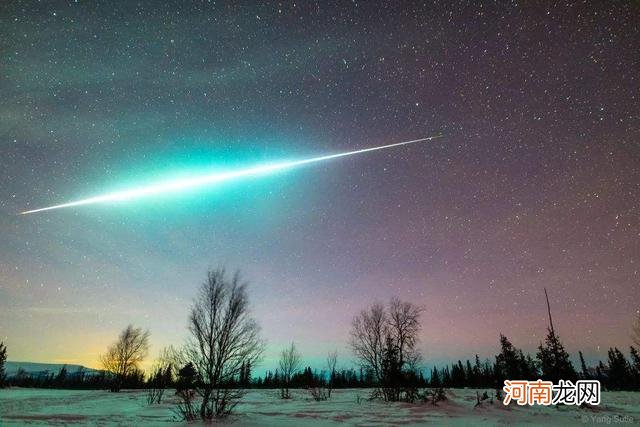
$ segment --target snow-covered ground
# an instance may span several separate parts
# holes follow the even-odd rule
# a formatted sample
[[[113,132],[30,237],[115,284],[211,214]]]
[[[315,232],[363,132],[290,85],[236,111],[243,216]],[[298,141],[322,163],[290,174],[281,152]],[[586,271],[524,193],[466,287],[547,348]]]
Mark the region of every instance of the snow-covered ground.
[[[640,423],[640,393],[626,392],[603,392],[602,405],[594,409],[582,409],[574,407],[518,407],[514,405],[505,408],[502,403],[486,404],[475,408],[475,391],[455,389],[448,392],[449,400],[434,406],[428,403],[406,404],[402,403],[392,404],[366,400],[367,390],[336,390],[330,401],[314,402],[306,391],[294,390],[293,399],[285,401],[278,399],[278,390],[250,390],[236,409],[236,414],[223,423],[239,426],[276,426],[347,425],[370,426],[405,425],[511,425],[515,424],[540,425],[579,425],[600,424],[631,425]],[[147,406],[145,391],[125,391],[121,392],[32,389],[11,388],[0,391],[0,425],[48,424],[135,425],[179,425],[172,410],[175,403],[173,392],[168,391],[162,405]]]

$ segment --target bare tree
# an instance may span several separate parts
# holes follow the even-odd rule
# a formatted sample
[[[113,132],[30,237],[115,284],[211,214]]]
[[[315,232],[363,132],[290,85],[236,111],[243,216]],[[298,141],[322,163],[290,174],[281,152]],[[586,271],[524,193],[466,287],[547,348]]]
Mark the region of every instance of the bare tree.
[[[337,351],[333,351],[328,353],[326,361],[326,372],[323,368],[320,375],[320,381],[313,381],[308,388],[309,391],[312,397],[315,401],[325,401],[330,399],[334,384],[336,372],[337,356]],[[328,380],[325,380],[325,373],[329,376]]]
[[[405,302],[401,301],[397,298],[393,298],[390,303],[388,321],[389,329],[398,351],[398,357],[400,366],[406,365],[411,368],[414,368],[419,359],[419,355],[415,348],[417,341],[417,335],[420,329],[419,317],[423,309],[409,302]]]
[[[403,397],[405,401],[413,402],[417,397],[417,364],[420,359],[420,355],[416,349],[417,340],[420,327],[420,315],[423,310],[422,308],[411,303],[400,301],[397,297],[390,300],[388,321],[392,342],[392,346],[396,353],[396,358],[395,365],[398,371],[396,380],[392,382],[391,390],[387,390],[387,395],[391,392],[393,396],[393,400],[399,400]],[[389,353],[389,348],[386,353],[388,359]]]
[[[235,273],[230,280],[223,269],[208,272],[207,281],[202,285],[191,309],[189,320],[190,337],[182,354],[183,363],[192,363],[196,373],[195,389],[202,400],[200,407],[200,419],[207,420],[228,415],[243,395],[243,391],[232,386],[239,374],[243,363],[248,361],[254,366],[263,353],[264,343],[259,337],[260,327],[250,315],[246,283],[241,282],[239,273]]]
[[[292,375],[300,368],[301,360],[301,356],[296,347],[294,342],[292,342],[289,347],[282,350],[279,362],[281,373],[282,386],[281,387],[281,399],[290,399],[290,393],[289,388]]]
[[[387,310],[380,304],[375,304],[355,317],[352,324],[350,345],[356,357],[360,363],[373,377],[378,386],[371,397],[381,397],[386,400],[396,401],[402,398],[409,401],[413,400],[416,394],[416,389],[411,384],[419,357],[416,347],[420,326],[419,317],[423,309],[413,304],[394,298],[390,302]]]
[[[327,397],[331,399],[331,395],[335,380],[336,370],[338,355],[337,351],[334,350],[328,354],[326,361],[329,378],[327,384]]]
[[[387,320],[387,315],[384,308],[381,304],[375,304],[363,311],[353,319],[350,340],[351,347],[356,357],[362,366],[370,372],[376,382],[379,383],[382,378],[382,363],[384,355],[384,351],[385,337],[388,331]]]
[[[147,382],[147,402],[149,405],[156,404],[161,404],[165,389],[169,387],[173,382],[175,372],[175,366],[173,361],[175,352],[174,348],[170,346],[162,349],[151,370],[151,375]]]
[[[129,324],[121,333],[117,341],[108,347],[107,351],[104,355],[100,356],[101,363],[105,370],[111,373],[114,377],[111,387],[111,392],[119,392],[125,379],[131,374],[138,370],[140,364],[146,357],[148,353],[150,332],[141,328],[135,328]]]

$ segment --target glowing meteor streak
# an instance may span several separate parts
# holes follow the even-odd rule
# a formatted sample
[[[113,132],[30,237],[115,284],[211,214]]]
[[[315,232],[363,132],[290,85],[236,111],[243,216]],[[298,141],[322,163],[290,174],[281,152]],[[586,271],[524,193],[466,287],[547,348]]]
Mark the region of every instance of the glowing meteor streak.
[[[301,160],[276,163],[263,165],[231,172],[215,173],[192,178],[180,179],[158,183],[134,189],[111,193],[48,207],[20,212],[26,214],[58,209],[99,203],[124,201],[142,197],[173,192],[181,190],[224,182],[237,178],[261,175],[308,164],[379,150],[415,143],[428,141],[442,136],[442,135],[428,137],[381,146],[368,148],[347,152]]]

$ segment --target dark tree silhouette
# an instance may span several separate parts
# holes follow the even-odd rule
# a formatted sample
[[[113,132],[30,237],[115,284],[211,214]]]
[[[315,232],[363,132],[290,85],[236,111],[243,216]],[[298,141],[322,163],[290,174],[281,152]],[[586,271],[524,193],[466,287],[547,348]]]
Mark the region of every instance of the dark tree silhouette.
[[[420,358],[415,349],[420,328],[419,318],[423,309],[408,302],[404,302],[394,297],[389,304],[388,325],[393,344],[397,348],[399,365],[403,368],[406,367],[413,369]]]
[[[236,405],[244,393],[232,385],[239,374],[243,363],[248,362],[254,364],[259,360],[263,352],[264,345],[259,336],[260,330],[259,325],[250,315],[246,283],[241,282],[239,272],[229,279],[223,269],[208,272],[207,281],[202,285],[191,309],[189,320],[190,337],[181,356],[185,363],[191,362],[196,374],[195,389],[202,399],[199,412],[201,420],[207,420],[228,415]]]
[[[250,386],[252,377],[251,366],[251,362],[247,360],[246,364],[244,361],[241,367],[238,379],[238,384],[240,387],[247,388]]]
[[[328,354],[326,361],[328,374],[327,391],[327,398],[331,398],[331,394],[333,389],[335,385],[336,377],[336,367],[337,363],[338,355],[337,351],[333,351]]]
[[[121,333],[117,341],[108,348],[106,353],[100,357],[101,362],[104,368],[113,375],[113,380],[110,389],[113,392],[119,392],[123,385],[127,380],[137,376],[140,371],[138,366],[146,357],[148,353],[150,332],[148,330],[144,331],[140,328],[135,328],[129,324]]]
[[[587,368],[582,351],[579,351],[579,356],[581,368],[581,375],[582,379],[591,379],[591,375],[588,368]]]
[[[415,385],[417,376],[416,367],[419,355],[415,348],[420,327],[419,319],[422,309],[408,302],[403,302],[394,297],[386,310],[381,304],[375,304],[363,311],[353,319],[352,324],[350,345],[361,367],[371,373],[376,387],[372,397],[380,397],[387,401],[408,400],[414,400],[416,394]]]
[[[189,362],[178,370],[175,386],[176,386],[176,395],[180,398],[181,402],[177,406],[175,413],[181,418],[187,421],[194,421],[197,417],[197,411],[194,404],[194,392],[196,377],[196,371],[192,362]]]
[[[177,371],[176,386],[176,393],[180,394],[183,393],[188,393],[194,388],[194,384],[196,379],[196,372],[193,363],[189,362]]]
[[[627,360],[621,351],[617,348],[610,348],[608,351],[608,378],[607,385],[609,389],[616,390],[624,390],[632,388],[630,366]]]
[[[548,297],[545,288],[545,294],[549,315],[549,323],[548,332],[544,344],[540,344],[537,358],[540,364],[540,368],[544,379],[556,383],[561,379],[574,381],[578,378],[576,372],[569,358],[569,356],[556,333],[553,325]]]
[[[497,382],[496,387],[501,387],[505,379],[523,379],[522,374],[520,352],[511,343],[506,336],[500,334],[500,341],[501,351],[496,357],[495,370]]]
[[[281,351],[279,363],[281,374],[281,399],[290,399],[290,389],[292,377],[300,367],[301,357],[296,347],[294,341],[289,346]]]
[[[65,383],[67,380],[68,375],[68,371],[66,365],[63,365],[59,372],[56,376],[53,382],[55,387],[59,388],[63,387]]]
[[[573,366],[569,358],[569,354],[565,350],[557,335],[550,329],[544,344],[539,345],[539,350],[537,354],[537,358],[540,364],[543,379],[556,383],[561,379],[575,381],[577,375]]]
[[[5,365],[7,358],[7,349],[3,342],[0,342],[0,388],[4,388],[6,385],[6,378]]]
[[[174,364],[173,360],[175,356],[175,352],[171,346],[162,350],[152,369],[152,373],[147,383],[147,404],[161,404],[165,389],[169,387],[173,384],[173,376]]]
[[[352,324],[350,345],[361,366],[370,372],[377,384],[381,383],[382,375],[382,361],[384,357],[384,343],[387,325],[387,316],[384,307],[379,304],[374,304],[353,319]]]
[[[631,359],[630,364],[630,369],[631,369],[634,382],[634,389],[640,389],[640,355],[635,347],[631,345],[630,350]]]
[[[381,366],[382,370],[382,377],[381,379],[383,395],[385,400],[394,402],[400,400],[401,388],[403,384],[402,371],[402,363],[399,349],[395,344],[393,339],[390,334],[387,334],[385,340],[385,344],[382,362]]]

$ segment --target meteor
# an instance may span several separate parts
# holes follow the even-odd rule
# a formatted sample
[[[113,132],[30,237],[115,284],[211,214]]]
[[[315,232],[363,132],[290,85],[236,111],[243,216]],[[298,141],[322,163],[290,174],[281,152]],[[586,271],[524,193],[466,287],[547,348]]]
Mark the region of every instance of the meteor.
[[[239,178],[263,175],[308,164],[385,149],[421,142],[426,142],[443,136],[437,135],[424,138],[346,152],[299,160],[260,165],[235,171],[208,174],[191,178],[173,180],[160,182],[146,186],[97,196],[47,207],[20,212],[22,215],[58,209],[101,203],[125,201],[160,194],[171,193],[191,188],[212,185]]]

